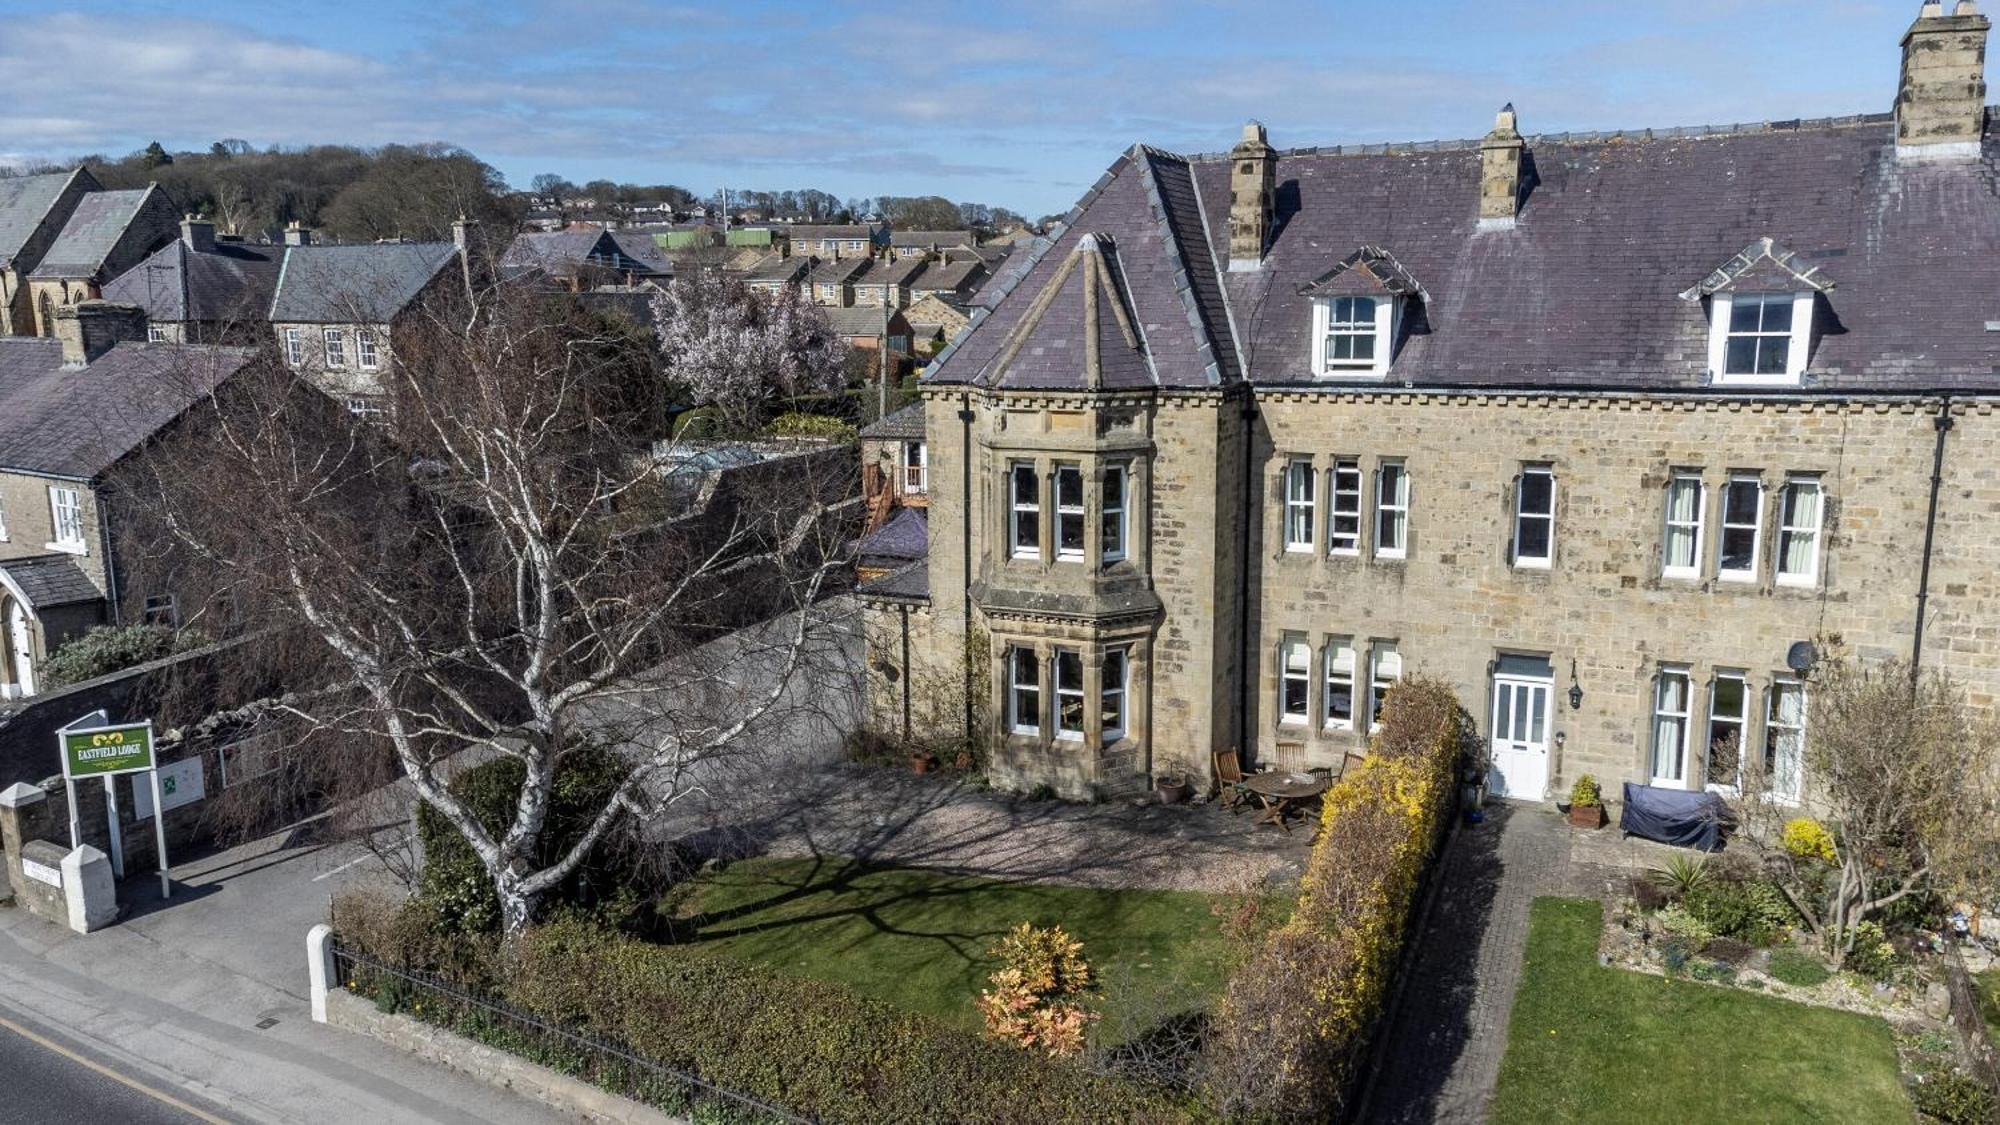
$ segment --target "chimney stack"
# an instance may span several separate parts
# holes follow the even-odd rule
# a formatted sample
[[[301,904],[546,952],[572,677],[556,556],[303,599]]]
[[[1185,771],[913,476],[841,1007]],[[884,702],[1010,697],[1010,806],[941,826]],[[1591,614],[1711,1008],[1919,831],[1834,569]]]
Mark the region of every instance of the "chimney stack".
[[[55,334],[61,345],[63,369],[80,369],[95,361],[121,342],[146,340],[147,322],[145,312],[136,305],[93,299],[55,308]]]
[[[461,254],[469,253],[471,247],[471,240],[479,223],[461,214],[452,223],[452,241]]]
[[[1902,39],[1901,81],[1896,106],[1897,156],[1902,159],[1936,160],[1941,159],[1978,160],[1983,129],[1986,94],[1983,66],[1990,21],[1978,12],[1974,0],[1958,0],[1951,16],[1944,15],[1941,2],[1924,2],[1919,15]]]
[[[190,213],[180,223],[181,239],[188,249],[200,252],[208,252],[213,250],[215,245],[215,224],[210,220],[202,219]]]
[[[1517,115],[1511,102],[1497,113],[1494,129],[1483,139],[1480,148],[1480,189],[1478,230],[1505,230],[1513,228],[1518,214],[1525,144],[1517,128]]]
[[[1230,151],[1232,199],[1229,218],[1229,271],[1256,271],[1261,267],[1273,220],[1275,169],[1275,152],[1268,143],[1265,126],[1252,120],[1244,126],[1242,140]]]
[[[306,227],[298,220],[292,220],[286,227],[283,234],[283,244],[289,246],[307,246],[316,244],[316,233],[312,228]]]

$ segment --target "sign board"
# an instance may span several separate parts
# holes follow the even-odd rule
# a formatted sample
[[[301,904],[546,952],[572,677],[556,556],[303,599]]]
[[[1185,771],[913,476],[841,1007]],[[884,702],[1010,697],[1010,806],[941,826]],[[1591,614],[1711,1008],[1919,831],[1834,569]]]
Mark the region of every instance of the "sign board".
[[[59,889],[62,885],[62,878],[60,869],[30,859],[22,858],[22,871],[26,877]]]
[[[202,799],[205,795],[203,764],[198,756],[158,767],[158,780],[162,806],[169,811]],[[153,816],[152,788],[142,779],[135,777],[132,782],[135,819],[144,820]]]
[[[151,723],[142,723],[63,732],[59,735],[62,744],[64,776],[70,779],[104,776],[154,769],[153,733]]]

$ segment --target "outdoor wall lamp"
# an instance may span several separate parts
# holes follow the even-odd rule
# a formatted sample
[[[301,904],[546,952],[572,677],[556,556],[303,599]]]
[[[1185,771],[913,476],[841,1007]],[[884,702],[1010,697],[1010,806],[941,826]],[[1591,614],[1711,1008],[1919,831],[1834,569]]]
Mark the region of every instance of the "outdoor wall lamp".
[[[1576,659],[1572,658],[1571,676],[1572,682],[1568,691],[1568,700],[1573,711],[1580,709],[1583,697],[1583,691],[1578,680]]]

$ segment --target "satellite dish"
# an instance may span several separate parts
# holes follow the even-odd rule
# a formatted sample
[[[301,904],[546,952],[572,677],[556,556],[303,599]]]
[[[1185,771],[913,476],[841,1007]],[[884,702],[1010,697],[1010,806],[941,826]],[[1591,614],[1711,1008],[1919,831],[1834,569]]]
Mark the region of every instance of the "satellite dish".
[[[1808,641],[1800,641],[1792,644],[1787,651],[1786,664],[1791,669],[1802,674],[1808,672],[1816,661],[1817,653],[1813,644]]]

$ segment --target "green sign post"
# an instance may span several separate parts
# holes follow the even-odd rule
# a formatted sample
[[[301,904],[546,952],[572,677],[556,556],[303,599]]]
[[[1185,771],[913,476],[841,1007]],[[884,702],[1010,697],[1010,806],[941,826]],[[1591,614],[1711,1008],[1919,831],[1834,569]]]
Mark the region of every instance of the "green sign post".
[[[62,737],[64,774],[71,779],[145,771],[155,768],[152,725],[145,723],[63,732]]]

